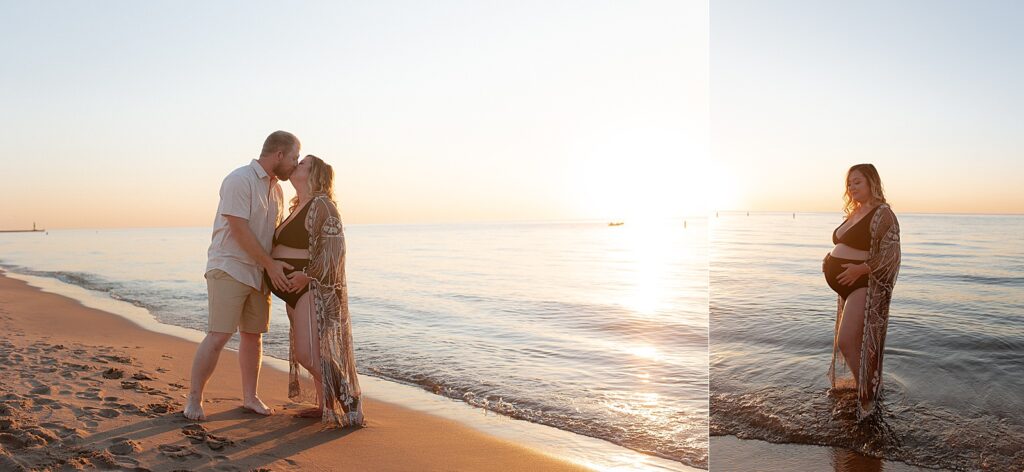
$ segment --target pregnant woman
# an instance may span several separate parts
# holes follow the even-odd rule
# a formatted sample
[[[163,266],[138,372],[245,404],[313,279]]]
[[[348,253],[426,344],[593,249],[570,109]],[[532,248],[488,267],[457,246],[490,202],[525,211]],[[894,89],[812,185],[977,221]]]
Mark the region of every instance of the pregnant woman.
[[[289,360],[290,366],[289,398],[298,401],[310,399],[309,392],[300,388],[298,366],[305,368],[313,378],[318,407],[302,411],[297,416],[321,418],[323,423],[341,427],[364,424],[360,390],[353,351],[345,272],[345,242],[340,215],[333,197],[333,168],[314,155],[306,155],[289,179],[297,193],[291,202],[290,215],[276,228],[271,256],[294,267],[288,272],[289,291],[272,290],[274,294],[286,302],[291,327]]]
[[[844,197],[846,218],[842,224],[834,230],[832,237],[835,247],[823,260],[823,270],[827,283],[838,295],[838,306],[835,326],[832,362],[828,373],[833,390],[856,387],[858,401],[857,418],[862,419],[871,415],[881,392],[881,382],[884,342],[887,330],[889,305],[901,260],[899,226],[896,217],[886,202],[879,174],[873,164],[857,164],[848,169]]]

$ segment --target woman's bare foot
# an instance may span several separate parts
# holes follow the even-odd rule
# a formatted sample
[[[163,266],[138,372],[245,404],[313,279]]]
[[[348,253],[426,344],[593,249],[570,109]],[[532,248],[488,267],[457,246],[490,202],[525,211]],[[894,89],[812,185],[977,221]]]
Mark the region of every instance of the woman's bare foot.
[[[310,408],[297,412],[294,416],[298,418],[321,418],[323,414],[323,410],[318,407]]]
[[[275,413],[274,409],[266,405],[262,400],[257,397],[253,397],[252,399],[246,400],[243,404],[243,408],[244,408],[260,415],[269,416]]]
[[[183,410],[183,415],[187,418],[191,420],[201,421],[206,419],[204,410],[202,406],[202,399],[195,399],[190,395],[187,400],[185,408]]]

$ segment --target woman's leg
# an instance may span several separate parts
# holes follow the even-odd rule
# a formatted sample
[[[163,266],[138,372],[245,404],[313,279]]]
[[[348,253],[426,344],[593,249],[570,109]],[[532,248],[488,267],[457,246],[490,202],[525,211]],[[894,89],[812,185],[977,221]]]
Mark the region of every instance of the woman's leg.
[[[857,288],[845,300],[838,341],[840,350],[844,357],[847,365],[851,371],[855,381],[859,386],[859,381],[861,354],[861,347],[864,325],[864,313],[866,294],[866,288]]]
[[[324,403],[318,330],[315,313],[312,309],[312,294],[308,292],[303,294],[297,302],[292,315],[295,338],[296,357],[299,363],[311,374],[316,390],[318,402],[318,408],[304,411],[299,413],[300,416],[314,416],[319,417]]]

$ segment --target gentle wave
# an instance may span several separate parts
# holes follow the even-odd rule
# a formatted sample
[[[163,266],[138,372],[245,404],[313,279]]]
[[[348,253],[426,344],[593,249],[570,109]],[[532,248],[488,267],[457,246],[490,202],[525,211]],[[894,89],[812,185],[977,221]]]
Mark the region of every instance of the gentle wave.
[[[812,444],[847,448],[872,457],[883,457],[925,467],[964,470],[983,468],[987,470],[1019,470],[1024,464],[1024,425],[1009,423],[1006,418],[990,415],[969,416],[961,412],[926,404],[908,404],[897,401],[884,401],[880,413],[859,424],[856,419],[856,400],[852,392],[829,395],[824,388],[780,386],[737,394],[713,393],[710,400],[713,413],[710,431],[711,435],[736,435],[742,438],[753,438],[774,442]],[[886,386],[888,397],[907,397],[908,393],[899,384]]]

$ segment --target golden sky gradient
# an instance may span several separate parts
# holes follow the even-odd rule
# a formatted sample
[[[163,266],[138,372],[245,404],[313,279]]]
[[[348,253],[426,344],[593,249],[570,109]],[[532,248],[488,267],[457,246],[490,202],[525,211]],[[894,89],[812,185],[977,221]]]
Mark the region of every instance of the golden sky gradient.
[[[2,7],[8,28],[0,45],[6,68],[0,76],[0,121],[7,181],[0,194],[9,203],[0,214],[0,228],[27,227],[34,221],[48,228],[167,226],[204,226],[212,224],[219,184],[227,173],[255,158],[266,135],[279,128],[293,132],[303,141],[303,152],[317,154],[337,169],[336,191],[347,223],[403,223],[465,221],[634,218],[652,214],[671,216],[707,212],[708,204],[690,187],[677,186],[675,173],[699,170],[708,156],[708,4],[697,2],[654,1],[598,3],[582,1],[487,4],[472,2],[349,4],[305,3],[284,9],[275,4],[193,5],[196,10],[130,3],[93,5],[27,3]],[[40,37],[37,24],[47,24],[48,34]]]

